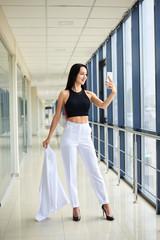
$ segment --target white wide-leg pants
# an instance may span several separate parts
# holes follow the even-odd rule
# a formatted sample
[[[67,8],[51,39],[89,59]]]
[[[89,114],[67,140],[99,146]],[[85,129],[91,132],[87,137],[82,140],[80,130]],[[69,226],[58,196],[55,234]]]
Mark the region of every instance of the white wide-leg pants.
[[[60,145],[63,162],[65,171],[67,186],[70,198],[71,204],[73,208],[79,207],[79,204],[77,188],[77,149],[83,161],[89,177],[91,183],[93,187],[98,199],[100,204],[105,204],[109,203],[109,199],[104,182],[104,180],[99,169],[98,164],[97,158],[94,147],[91,137],[91,129],[89,123],[79,124],[68,121],[65,127],[61,138]]]

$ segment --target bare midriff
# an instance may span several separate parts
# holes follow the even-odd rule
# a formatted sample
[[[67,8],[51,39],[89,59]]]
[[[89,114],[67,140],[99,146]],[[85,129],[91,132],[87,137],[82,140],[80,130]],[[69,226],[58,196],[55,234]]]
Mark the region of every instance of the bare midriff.
[[[69,121],[80,124],[87,123],[88,123],[88,116],[75,116],[77,117],[72,117],[68,118],[68,122]]]

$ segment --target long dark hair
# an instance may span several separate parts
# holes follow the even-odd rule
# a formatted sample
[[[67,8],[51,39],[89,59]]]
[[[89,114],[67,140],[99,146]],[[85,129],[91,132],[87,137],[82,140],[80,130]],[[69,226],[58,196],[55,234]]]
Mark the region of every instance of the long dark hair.
[[[88,71],[87,66],[83,64],[79,63],[77,63],[73,65],[70,70],[68,77],[68,79],[65,90],[67,89],[71,89],[74,85],[76,80],[76,78],[79,72],[81,67],[85,67],[88,73]],[[86,89],[86,84],[82,85],[81,84],[82,89]]]

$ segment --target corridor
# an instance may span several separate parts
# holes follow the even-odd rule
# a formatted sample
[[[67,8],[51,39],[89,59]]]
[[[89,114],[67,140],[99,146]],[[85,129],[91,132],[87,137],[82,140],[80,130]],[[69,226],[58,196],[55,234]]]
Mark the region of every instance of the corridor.
[[[97,199],[90,184],[80,157],[78,157],[78,185],[80,205],[80,209],[82,218],[80,222],[74,222],[72,219],[72,209],[69,203],[55,214],[51,214],[49,219],[39,222],[34,219],[39,205],[39,194],[38,192],[40,180],[43,161],[44,151],[42,147],[42,142],[47,134],[48,130],[45,130],[41,135],[33,137],[33,146],[24,157],[20,171],[20,177],[14,179],[11,189],[9,192],[3,205],[0,209],[0,239],[7,240],[81,240],[133,240],[156,240],[160,239],[160,215],[155,215],[155,209],[150,206],[144,199],[139,196],[138,199],[138,203],[133,204],[133,195],[132,188],[122,180],[119,187],[118,184],[117,176],[111,169],[106,175],[106,166],[101,161],[100,168],[105,181],[109,196],[113,214],[115,217],[115,221],[111,222],[107,221],[103,217],[101,207],[98,203]],[[56,153],[57,158],[58,170],[60,177],[66,192],[67,192],[62,161],[59,146],[58,139],[54,135],[51,146]]]

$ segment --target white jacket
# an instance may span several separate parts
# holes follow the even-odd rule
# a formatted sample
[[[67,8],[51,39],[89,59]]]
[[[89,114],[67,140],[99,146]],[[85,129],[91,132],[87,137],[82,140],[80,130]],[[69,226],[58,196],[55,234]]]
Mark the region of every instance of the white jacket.
[[[58,174],[57,170],[56,155],[49,146],[48,147],[45,151],[42,173],[39,191],[40,195],[40,204],[38,212],[36,216],[36,220],[39,221],[44,220],[42,219],[48,218],[50,213],[54,213],[65,205],[69,203],[68,199],[65,193]]]

